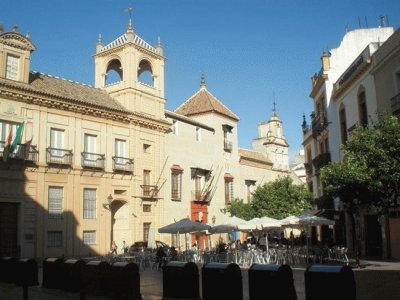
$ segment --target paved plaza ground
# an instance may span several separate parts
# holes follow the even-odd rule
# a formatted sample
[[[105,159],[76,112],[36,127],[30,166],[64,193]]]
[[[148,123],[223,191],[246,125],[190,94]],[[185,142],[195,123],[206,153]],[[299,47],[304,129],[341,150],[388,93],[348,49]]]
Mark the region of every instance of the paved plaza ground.
[[[400,299],[400,262],[361,261],[362,268],[353,268],[356,282],[357,296],[357,300],[396,300]],[[152,270],[149,268],[140,271],[141,279],[141,292],[144,300],[157,300],[162,298],[163,290],[163,272],[160,270]],[[75,293],[66,293],[58,290],[44,289],[40,287],[31,287],[29,290],[29,300],[48,300],[79,299],[79,295]],[[17,300],[22,299],[22,288],[11,284],[0,283],[0,300]],[[299,300],[305,300],[305,295],[304,276],[305,268],[292,268],[296,292]],[[249,299],[248,286],[248,269],[242,269],[243,291],[243,300]],[[99,300],[106,298],[100,297],[87,297],[88,300],[93,299]],[[39,272],[39,280],[41,283],[41,273],[42,269],[40,267]],[[332,289],[339,289],[342,287],[332,285]],[[265,287],[260,287],[265,293]],[[201,273],[201,266],[199,270]]]

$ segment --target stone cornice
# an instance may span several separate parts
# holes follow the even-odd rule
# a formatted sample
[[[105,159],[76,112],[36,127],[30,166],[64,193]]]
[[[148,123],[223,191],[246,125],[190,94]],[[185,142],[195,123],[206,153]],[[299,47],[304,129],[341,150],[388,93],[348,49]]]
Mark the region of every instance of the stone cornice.
[[[50,108],[79,113],[85,115],[90,115],[96,117],[103,118],[124,123],[128,123],[145,128],[155,130],[161,132],[165,132],[169,129],[170,125],[167,121],[154,119],[138,113],[130,112],[126,113],[88,105],[83,105],[79,103],[75,103],[69,99],[65,99],[61,97],[52,97],[48,95],[37,95],[31,92],[27,92],[22,89],[17,89],[14,87],[10,88],[0,83],[0,95],[13,100]]]
[[[6,32],[8,33],[1,34],[0,37],[1,43],[5,45],[27,51],[32,51],[36,50],[36,47],[25,37],[18,33],[12,32]]]
[[[371,64],[371,60],[370,59],[366,61],[365,61],[355,73],[351,75],[351,77],[342,85],[337,89],[334,89],[333,93],[332,94],[332,99],[336,100],[339,96],[343,94],[351,85],[367,71]]]
[[[316,98],[315,97],[325,81],[328,79],[328,75],[326,74],[324,74],[320,76],[319,75],[314,85],[313,86],[312,90],[309,96],[312,98]]]

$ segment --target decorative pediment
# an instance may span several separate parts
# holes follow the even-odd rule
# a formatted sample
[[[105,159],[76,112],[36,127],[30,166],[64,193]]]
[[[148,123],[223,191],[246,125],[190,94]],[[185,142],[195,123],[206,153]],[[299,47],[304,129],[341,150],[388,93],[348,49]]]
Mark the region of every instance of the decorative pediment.
[[[11,47],[16,48],[23,50],[32,52],[32,51],[36,50],[36,48],[32,42],[26,37],[25,37],[18,33],[14,32],[6,32],[8,33],[1,34],[0,37],[0,43]]]

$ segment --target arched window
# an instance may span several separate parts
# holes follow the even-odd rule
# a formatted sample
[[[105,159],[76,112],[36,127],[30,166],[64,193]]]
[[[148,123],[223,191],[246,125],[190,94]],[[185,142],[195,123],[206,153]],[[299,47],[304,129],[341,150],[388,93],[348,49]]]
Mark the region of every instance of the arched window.
[[[105,85],[107,85],[115,83],[123,80],[123,72],[121,62],[117,59],[113,59],[108,64],[105,76]]]
[[[366,96],[365,91],[361,91],[358,95],[358,106],[359,120],[359,124],[362,125],[368,125],[368,117],[366,100]]]
[[[340,126],[341,140],[342,144],[345,144],[347,140],[347,131],[346,114],[345,107],[342,105],[339,111],[339,122]]]
[[[149,61],[144,59],[139,63],[138,72],[138,81],[151,86],[154,86],[153,75],[152,69],[151,65]]]

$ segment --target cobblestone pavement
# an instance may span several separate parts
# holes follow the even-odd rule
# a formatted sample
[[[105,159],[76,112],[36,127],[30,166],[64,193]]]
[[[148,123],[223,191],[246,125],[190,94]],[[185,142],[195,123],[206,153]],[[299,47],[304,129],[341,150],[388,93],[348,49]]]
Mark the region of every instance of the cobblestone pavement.
[[[361,261],[363,268],[353,268],[356,282],[357,296],[357,300],[396,300],[400,299],[400,262],[387,262]],[[144,300],[158,300],[162,298],[163,289],[162,282],[162,271],[147,269],[141,271],[141,292]],[[66,293],[58,290],[44,289],[38,286],[29,288],[29,300],[54,300],[79,299],[79,294],[75,293]],[[11,284],[0,283],[0,300],[22,300],[22,288]],[[293,268],[293,276],[298,300],[305,300],[304,272],[306,268]],[[242,269],[243,291],[243,299],[248,300],[248,269]],[[101,297],[86,297],[87,300],[101,300],[107,298]],[[39,281],[42,281],[40,271]],[[331,288],[341,288],[333,286]]]

